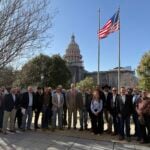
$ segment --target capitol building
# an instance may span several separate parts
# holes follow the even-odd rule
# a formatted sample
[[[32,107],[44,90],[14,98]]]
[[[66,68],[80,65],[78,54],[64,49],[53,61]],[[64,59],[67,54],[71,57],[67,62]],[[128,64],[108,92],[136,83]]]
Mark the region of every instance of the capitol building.
[[[73,34],[71,37],[71,41],[69,44],[67,49],[66,50],[66,54],[65,52],[64,59],[66,60],[69,70],[71,71],[72,77],[70,82],[72,83],[76,83],[82,80],[86,77],[92,77],[96,84],[97,78],[97,71],[93,72],[89,72],[84,68],[82,55],[80,54],[80,50],[79,46],[76,42],[75,40],[75,36]],[[121,67],[120,70],[120,86],[131,87],[133,87],[137,85],[137,81],[138,81],[136,76],[135,75],[135,71],[131,70],[131,67]],[[114,69],[106,71],[101,71],[100,74],[100,82],[101,86],[107,84],[112,87],[117,87],[118,81],[118,68],[114,68]]]

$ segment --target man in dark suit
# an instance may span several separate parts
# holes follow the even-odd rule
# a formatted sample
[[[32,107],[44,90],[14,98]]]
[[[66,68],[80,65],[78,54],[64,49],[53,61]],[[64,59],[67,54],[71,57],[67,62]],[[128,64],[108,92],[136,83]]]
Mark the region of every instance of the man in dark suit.
[[[38,123],[39,115],[42,109],[43,103],[43,97],[42,88],[41,87],[37,87],[37,90],[35,94],[35,106],[34,110],[35,114],[34,125],[35,130],[38,129],[39,129]]]
[[[20,129],[21,128],[22,120],[21,105],[20,107],[21,101],[21,96],[22,98],[21,90],[18,86],[16,89],[16,92],[17,90],[16,95],[17,96],[19,103],[19,105],[16,113],[15,122],[15,124],[17,120],[18,129],[19,128]]]
[[[118,113],[117,108],[117,102],[119,98],[119,96],[117,92],[117,90],[114,86],[112,89],[112,96],[110,100],[111,101],[107,101],[107,108],[110,114],[113,121],[112,123],[113,123],[114,129],[114,133],[111,134],[113,135],[117,135],[118,133],[118,128],[119,128],[118,124],[118,120],[117,111]],[[112,124],[110,125],[112,126]]]
[[[106,128],[107,133],[110,133],[108,134],[112,133],[112,119],[110,113],[109,113],[107,104],[110,103],[112,97],[112,93],[110,91],[111,87],[106,84],[107,85],[105,85],[102,87],[104,94],[103,109],[104,107],[104,115],[107,125],[107,130]]]
[[[82,89],[78,92],[77,97],[77,108],[79,112],[80,122],[80,127],[79,131],[83,131],[83,126],[84,124],[84,129],[87,130],[88,124],[87,125],[88,117],[88,113],[87,106],[88,108],[87,104],[88,106],[87,102],[88,103],[87,99],[88,101],[87,96],[87,94],[84,88],[80,88]]]
[[[24,130],[25,132],[26,126],[28,130],[31,130],[31,126],[33,111],[35,107],[35,95],[31,86],[29,86],[28,89],[28,91],[24,93],[23,92],[21,103],[21,107],[22,111],[21,109],[23,115],[21,129],[22,127],[23,132]],[[27,119],[28,117],[28,121]]]
[[[16,88],[11,88],[10,93],[6,94],[4,97],[4,115],[3,122],[3,126],[2,130],[5,135],[6,133],[8,121],[10,118],[10,130],[11,132],[15,132],[15,118],[17,109],[19,105],[19,102],[16,95]]]
[[[123,140],[125,135],[124,130],[124,128],[125,130],[124,125],[126,126],[126,131],[127,141],[130,141],[130,118],[132,111],[132,101],[131,97],[130,97],[126,94],[126,90],[125,87],[121,87],[120,91],[120,95],[117,103],[117,107],[119,120],[119,140]]]

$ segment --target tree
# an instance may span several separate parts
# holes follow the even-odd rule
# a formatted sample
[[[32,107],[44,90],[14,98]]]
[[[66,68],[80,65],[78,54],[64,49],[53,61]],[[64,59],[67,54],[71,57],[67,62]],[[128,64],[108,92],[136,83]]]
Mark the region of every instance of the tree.
[[[49,68],[50,82],[50,83],[52,87],[55,87],[60,84],[64,86],[65,87],[69,86],[68,85],[68,82],[71,77],[71,74],[68,68],[64,59],[63,59],[58,55],[53,55],[51,58],[51,64]]]
[[[13,83],[15,80],[15,72],[13,68],[11,67],[6,67],[0,70],[0,87],[3,87],[1,86],[6,87],[11,87]]]
[[[139,85],[142,89],[149,90],[150,92],[150,51],[146,52],[143,56],[137,69],[137,72],[140,80],[139,81]]]
[[[31,52],[31,50],[36,50],[34,49],[40,48],[46,44],[45,40],[46,41],[51,41],[48,39],[52,37],[48,35],[50,35],[48,32],[49,30],[52,26],[52,20],[53,16],[50,11],[50,0],[0,0],[0,68],[4,67],[5,66],[9,63],[13,61],[18,55],[26,54]]]
[[[22,68],[20,72],[21,73],[18,73],[17,79],[14,84],[18,84],[20,86],[25,87],[31,85],[39,86],[43,86],[44,83],[45,86],[49,84],[49,78],[48,71],[50,64],[50,57],[42,54],[40,54],[40,55],[34,58],[25,64]]]
[[[71,76],[71,74],[66,65],[66,63],[59,55],[55,55],[51,57],[41,54],[40,55],[34,58],[24,65],[17,78],[16,83],[17,84],[23,87],[25,87],[29,85],[42,86],[50,86],[55,87],[60,84],[61,84],[64,86],[66,86]]]
[[[82,80],[78,83],[77,84],[78,89],[79,88],[92,89],[95,85],[94,81],[92,77],[87,77],[83,80]]]

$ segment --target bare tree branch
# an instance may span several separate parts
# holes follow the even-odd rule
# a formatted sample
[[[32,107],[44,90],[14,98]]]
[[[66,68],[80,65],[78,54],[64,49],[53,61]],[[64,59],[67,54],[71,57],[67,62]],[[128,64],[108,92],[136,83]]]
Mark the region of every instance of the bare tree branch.
[[[50,36],[49,30],[52,26],[52,20],[54,16],[51,11],[50,8],[50,0],[0,0],[0,68],[1,68],[5,66],[9,63],[13,61],[16,57],[22,54],[29,53],[34,50],[40,47],[44,46],[45,41],[47,41],[51,39],[51,34]]]

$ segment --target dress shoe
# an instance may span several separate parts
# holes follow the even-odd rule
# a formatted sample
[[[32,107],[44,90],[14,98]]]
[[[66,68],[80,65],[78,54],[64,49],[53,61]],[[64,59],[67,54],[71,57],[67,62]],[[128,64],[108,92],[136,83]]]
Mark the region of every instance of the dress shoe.
[[[17,131],[13,130],[8,130],[11,132],[15,133]]]
[[[112,133],[111,136],[116,136],[118,134],[116,133]]]
[[[131,138],[129,137],[126,138],[127,142],[131,142]]]
[[[51,131],[54,132],[55,130],[55,128],[52,128]]]
[[[7,135],[7,132],[5,131],[3,131],[3,134]]]
[[[79,130],[79,131],[83,131],[83,130],[82,126]]]
[[[125,139],[124,138],[123,136],[119,136],[119,140],[121,141]]]
[[[141,141],[141,138],[138,137],[136,140],[137,141]]]

